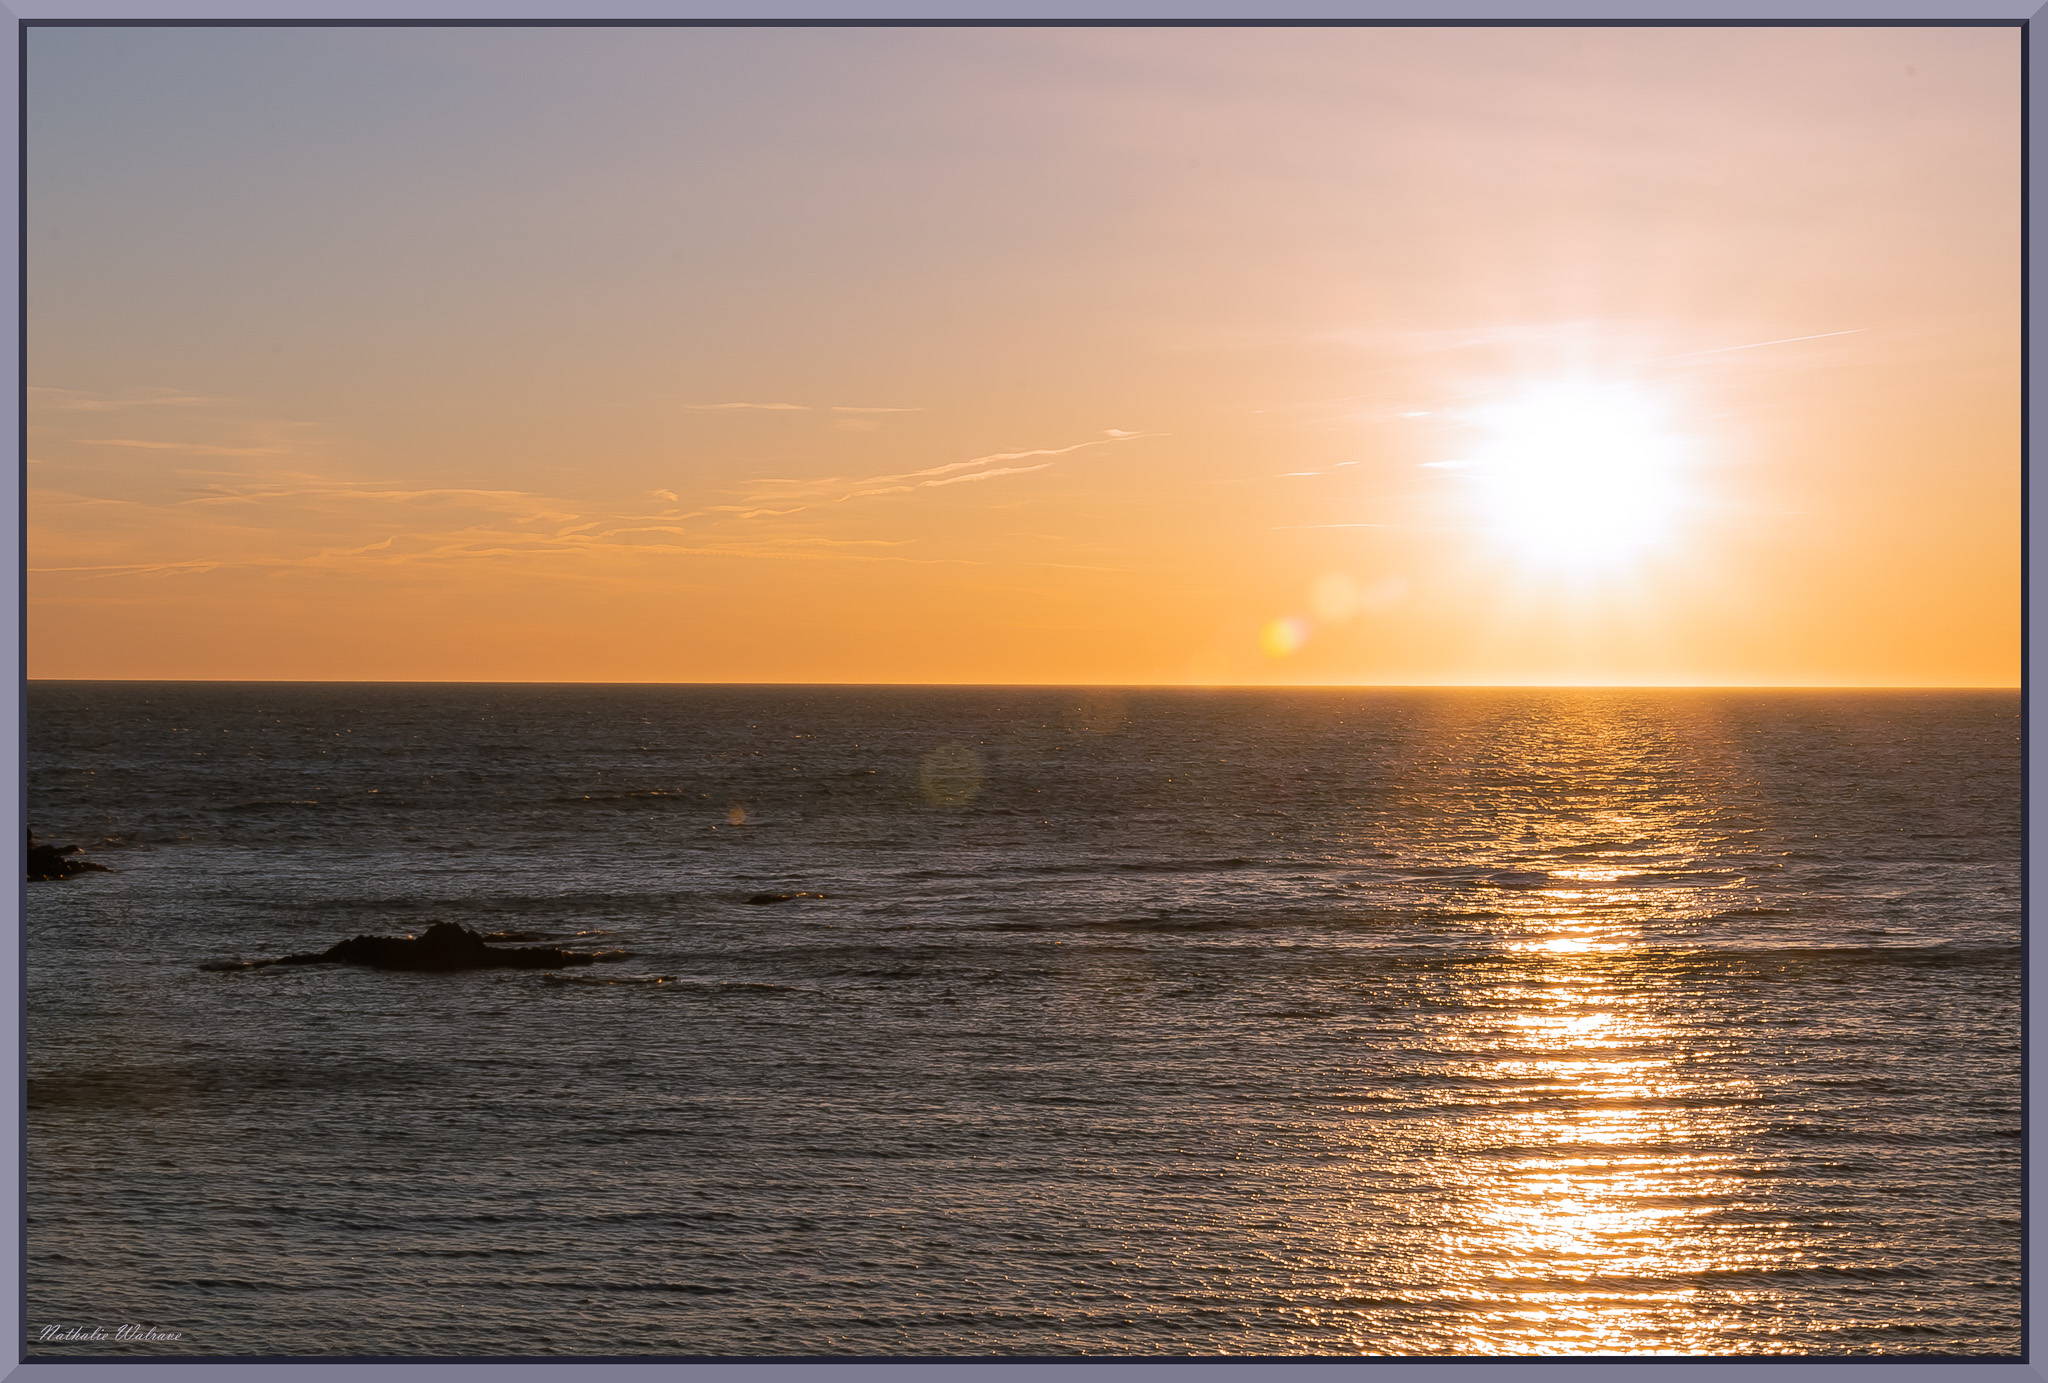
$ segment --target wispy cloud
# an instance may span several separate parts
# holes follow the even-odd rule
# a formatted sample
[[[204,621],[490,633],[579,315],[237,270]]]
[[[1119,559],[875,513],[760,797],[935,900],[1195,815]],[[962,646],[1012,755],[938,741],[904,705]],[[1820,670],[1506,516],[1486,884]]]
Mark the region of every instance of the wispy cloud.
[[[199,483],[155,498],[76,495],[57,489],[37,489],[33,509],[42,519],[32,536],[32,574],[78,580],[159,579],[238,569],[258,573],[295,570],[457,567],[479,561],[582,559],[592,564],[549,571],[595,578],[599,571],[651,557],[711,557],[777,560],[979,564],[967,558],[911,556],[916,540],[766,530],[738,532],[643,512],[649,497],[615,506],[514,490],[409,486],[328,478],[296,472],[249,477],[187,471]],[[765,517],[756,507],[722,506],[721,518]]]
[[[1860,328],[1827,332],[1719,347],[1684,353],[1666,358],[1673,359],[1683,359],[1816,340],[1862,333],[1866,330]]]
[[[811,480],[763,478],[758,485],[784,487],[758,495],[760,499],[816,498],[834,504],[851,500],[1043,470],[1055,463],[1049,462],[1023,467],[1007,467],[998,463],[1043,456],[1056,457],[1129,440],[1166,435],[1110,429],[1103,437],[1062,447],[995,453],[909,472],[878,475],[862,478],[830,477]]]
[[[682,405],[686,411],[819,411],[845,413],[872,414],[921,412],[928,410],[920,407],[839,405],[812,405],[789,403],[720,402],[716,403],[699,403]]]
[[[282,454],[286,449],[278,447],[237,448],[198,443],[170,442],[135,439],[78,439],[80,445],[86,445],[172,451],[196,454],[226,456],[262,456]]]
[[[136,420],[124,434],[77,437],[89,418],[115,409],[70,406],[74,395],[51,390],[44,404],[67,412],[73,458],[124,450],[134,459],[118,471],[76,461],[35,471],[30,570],[43,580],[171,579],[236,569],[255,575],[319,569],[362,572],[460,568],[473,563],[530,563],[553,578],[608,580],[646,560],[705,557],[816,562],[896,562],[973,567],[995,560],[952,543],[934,552],[909,532],[862,532],[856,523],[816,521],[825,513],[851,517],[841,504],[964,484],[1013,480],[1048,470],[1065,458],[1154,434],[1115,429],[1074,444],[1005,450],[903,471],[808,480],[752,481],[718,497],[677,484],[604,498],[349,474],[328,459],[316,425],[248,415],[242,404],[224,408],[208,440],[174,440]],[[806,412],[836,425],[922,410],[897,405],[734,404],[699,407]],[[198,396],[156,392],[145,398],[84,402],[184,407]],[[196,413],[178,415],[176,431],[191,437]]]
[[[227,406],[233,401],[190,394],[171,389],[152,389],[121,397],[95,395],[80,391],[41,386],[29,386],[27,392],[30,409],[69,412],[109,412],[162,407],[182,408]]]
[[[325,499],[415,505],[425,502],[461,506],[515,516],[524,521],[572,522],[582,517],[568,502],[524,491],[453,487],[398,487],[388,482],[351,482],[295,475],[270,481],[257,480],[236,484],[212,484],[183,504],[266,503],[287,500]]]
[[[114,396],[36,385],[29,390],[30,430],[43,470],[65,472],[102,494],[162,494],[164,485],[190,484],[190,477],[220,478],[241,489],[252,473],[276,477],[287,463],[309,470],[329,469],[322,459],[330,446],[319,423],[262,414],[247,400],[211,397],[171,388],[148,388]],[[184,464],[203,464],[198,458],[217,458],[221,469],[210,473],[185,469]],[[209,486],[206,493],[221,495],[221,486]]]
[[[926,482],[926,487],[932,487],[980,481],[1006,475],[1024,474],[1049,468],[1054,463],[1046,462],[1035,466],[1021,467],[998,468],[960,476]]]

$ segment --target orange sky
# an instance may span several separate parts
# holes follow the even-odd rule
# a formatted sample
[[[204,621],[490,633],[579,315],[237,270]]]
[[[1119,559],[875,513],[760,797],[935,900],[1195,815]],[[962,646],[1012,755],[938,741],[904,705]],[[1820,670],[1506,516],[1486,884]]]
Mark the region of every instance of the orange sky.
[[[2018,29],[1327,29],[1323,30],[32,30],[29,34],[29,672],[32,677],[628,681],[2015,685],[2019,674]]]

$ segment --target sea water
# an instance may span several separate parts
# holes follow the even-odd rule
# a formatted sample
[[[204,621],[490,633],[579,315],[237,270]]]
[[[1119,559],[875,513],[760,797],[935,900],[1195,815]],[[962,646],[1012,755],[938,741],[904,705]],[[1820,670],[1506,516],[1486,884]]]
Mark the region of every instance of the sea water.
[[[111,871],[27,886],[27,1331],[34,1356],[893,1356],[2016,1353],[2019,1327],[2020,702],[2017,692],[1237,690],[47,683],[27,688],[29,825]],[[560,972],[387,973],[347,966],[201,967],[317,951],[354,934],[415,934],[437,919],[620,956]]]

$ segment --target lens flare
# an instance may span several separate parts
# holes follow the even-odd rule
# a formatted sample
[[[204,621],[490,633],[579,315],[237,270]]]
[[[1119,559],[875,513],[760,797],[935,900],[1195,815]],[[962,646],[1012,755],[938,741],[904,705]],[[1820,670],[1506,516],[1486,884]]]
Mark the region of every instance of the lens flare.
[[[970,802],[979,792],[984,777],[980,757],[974,750],[958,744],[947,744],[926,754],[921,761],[919,778],[920,790],[927,801],[940,806],[960,806]]]
[[[1261,644],[1270,657],[1285,657],[1299,650],[1307,642],[1312,628],[1306,619],[1299,617],[1285,617],[1272,621],[1264,627],[1261,638]]]

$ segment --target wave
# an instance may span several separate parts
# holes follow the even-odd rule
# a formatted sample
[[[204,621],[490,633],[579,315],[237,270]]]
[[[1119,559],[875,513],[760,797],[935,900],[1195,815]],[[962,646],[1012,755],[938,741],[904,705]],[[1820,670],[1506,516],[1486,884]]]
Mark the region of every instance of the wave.
[[[1104,875],[1110,871],[1149,873],[1199,873],[1255,867],[1272,863],[1266,860],[1240,856],[1207,860],[1167,860],[1062,862],[1051,860],[1037,860],[1018,866],[1010,877],[1027,881],[1043,877]],[[959,879],[981,882],[989,880],[990,872],[987,868],[943,868],[922,867],[895,872],[891,877],[903,881],[948,880]]]
[[[1173,861],[1167,860],[1118,862],[1114,867],[1123,871],[1176,873],[1185,872],[1205,872],[1252,867],[1265,862],[1246,857],[1230,857],[1221,859],[1186,861]]]
[[[297,1093],[324,1098],[338,1091],[410,1090],[434,1085],[445,1077],[443,1069],[428,1061],[287,1059],[167,1063],[131,1066],[62,1068],[31,1075],[26,1082],[27,1104],[34,1108],[122,1109],[156,1107],[178,1102],[226,1097],[272,1099]]]
[[[1823,942],[1789,941],[1777,944],[1747,944],[1735,947],[1701,948],[1666,945],[1644,947],[1645,952],[1724,960],[1799,960],[1938,965],[2017,965],[2021,952],[2020,945],[1965,945],[1944,941],[1909,941],[1889,944],[1875,943],[1832,944]]]
[[[731,1286],[675,1281],[641,1282],[592,1281],[577,1279],[508,1282],[501,1285],[508,1289],[570,1292],[625,1292],[672,1293],[690,1295],[736,1295],[741,1289]]]
[[[1255,919],[1208,916],[1181,916],[1168,914],[1145,917],[1110,919],[1074,924],[1082,930],[1154,932],[1200,932],[1253,929],[1283,924]]]
[[[1500,888],[1515,890],[1564,890],[1578,892],[1652,886],[1723,886],[1741,882],[1743,875],[1728,870],[1706,869],[1670,869],[1618,874],[1610,879],[1587,879],[1540,869],[1494,871],[1475,880]]]
[[[608,793],[597,793],[557,796],[548,800],[555,803],[570,805],[582,803],[602,804],[658,800],[663,801],[685,801],[709,804],[704,794],[681,791],[651,789]]]
[[[1939,1279],[1940,1271],[1914,1264],[1837,1265],[1821,1264],[1786,1264],[1728,1268],[1710,1268],[1688,1273],[1666,1274],[1558,1273],[1541,1277],[1496,1277],[1487,1279],[1487,1289],[1508,1293],[1556,1291],[1560,1282],[1622,1294],[1639,1294],[1689,1288],[1781,1287],[1795,1283],[1896,1282]]]

